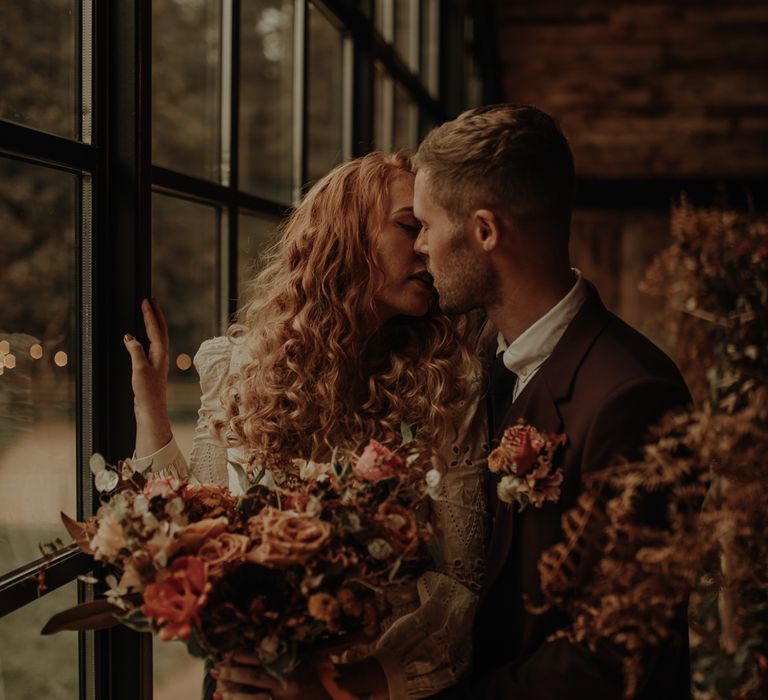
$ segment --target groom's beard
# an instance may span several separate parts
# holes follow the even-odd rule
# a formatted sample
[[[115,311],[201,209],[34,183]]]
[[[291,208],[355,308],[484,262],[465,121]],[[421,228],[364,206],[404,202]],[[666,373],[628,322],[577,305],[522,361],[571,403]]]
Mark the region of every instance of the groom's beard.
[[[437,291],[439,305],[442,312],[451,315],[463,314],[478,308],[486,308],[499,304],[500,298],[498,275],[485,258],[474,253],[467,243],[463,227],[456,230],[450,239],[449,250],[442,269],[435,270],[427,263],[428,271],[433,275],[435,287]]]

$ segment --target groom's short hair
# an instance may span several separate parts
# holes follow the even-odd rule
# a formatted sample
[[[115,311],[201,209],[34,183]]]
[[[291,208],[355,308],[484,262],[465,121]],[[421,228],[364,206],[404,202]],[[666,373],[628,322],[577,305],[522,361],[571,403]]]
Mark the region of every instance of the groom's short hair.
[[[568,142],[554,119],[535,107],[509,104],[498,104],[472,109],[432,130],[422,142],[415,157],[415,168],[427,170],[431,197],[457,220],[463,222],[472,211],[479,208],[501,207],[518,220],[531,220],[557,228],[568,227],[572,207],[575,178],[573,158]]]

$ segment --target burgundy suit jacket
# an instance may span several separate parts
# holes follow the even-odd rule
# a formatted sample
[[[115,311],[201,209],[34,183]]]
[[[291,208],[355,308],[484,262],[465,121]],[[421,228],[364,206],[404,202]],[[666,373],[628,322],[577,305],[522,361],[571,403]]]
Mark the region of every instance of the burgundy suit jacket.
[[[473,673],[455,690],[454,697],[525,700],[540,699],[621,699],[623,695],[622,661],[614,648],[591,653],[586,647],[563,640],[546,642],[551,633],[569,626],[571,620],[556,610],[538,616],[527,612],[522,601],[525,594],[534,604],[542,601],[537,564],[542,552],[562,540],[561,519],[564,513],[576,505],[585,474],[608,467],[620,453],[630,457],[641,448],[646,431],[665,411],[687,404],[691,398],[677,367],[661,350],[606,309],[590,283],[586,301],[547,360],[510,407],[495,438],[520,418],[541,430],[567,434],[568,442],[559,455],[564,477],[559,501],[545,503],[540,510],[530,506],[523,511],[499,502],[494,493],[498,477],[487,472],[491,512],[493,516],[485,589],[475,627],[475,656]],[[656,660],[637,697],[687,698],[690,694],[686,611],[681,609],[673,641],[655,655]]]

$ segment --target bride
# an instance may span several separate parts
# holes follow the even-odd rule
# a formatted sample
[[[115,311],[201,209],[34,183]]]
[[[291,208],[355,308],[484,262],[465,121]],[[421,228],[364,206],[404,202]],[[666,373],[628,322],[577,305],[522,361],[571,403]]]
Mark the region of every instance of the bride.
[[[426,697],[454,684],[469,665],[472,623],[482,569],[484,518],[481,472],[483,453],[478,368],[471,352],[467,319],[449,318],[438,311],[435,292],[423,261],[412,248],[420,227],[412,212],[414,178],[407,156],[373,153],[339,166],[314,185],[286,222],[262,272],[252,282],[253,300],[243,308],[226,336],[205,341],[194,359],[203,391],[189,464],[179,450],[171,432],[166,400],[168,341],[166,324],[156,302],[143,301],[142,310],[150,345],[147,354],[136,339],[126,334],[124,341],[131,358],[137,429],[135,462],[158,476],[174,476],[222,485],[229,483],[228,462],[268,464],[275,458],[303,456],[319,461],[327,460],[330,446],[356,448],[376,436],[397,433],[401,422],[417,426],[417,448],[430,451],[443,476],[433,510],[442,551],[440,567],[423,575],[416,585],[387,592],[392,613],[365,659],[335,666],[331,690],[311,663],[301,664],[285,686],[262,674],[247,655],[210,671],[217,682],[215,698],[327,698],[345,691],[353,696],[396,699]]]

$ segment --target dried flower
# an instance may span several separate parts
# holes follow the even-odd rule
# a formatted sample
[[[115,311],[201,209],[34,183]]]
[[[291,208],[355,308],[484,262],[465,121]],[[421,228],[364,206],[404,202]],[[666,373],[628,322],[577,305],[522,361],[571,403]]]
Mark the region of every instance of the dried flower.
[[[121,549],[127,546],[127,540],[121,522],[111,515],[106,515],[100,520],[98,530],[90,542],[90,546],[96,560],[113,559]]]
[[[308,611],[311,617],[318,620],[323,621],[330,630],[335,630],[337,627],[337,622],[340,612],[340,606],[338,601],[332,596],[327,593],[321,592],[310,596],[308,600]]]
[[[384,560],[392,556],[393,552],[392,546],[387,541],[380,538],[376,538],[369,543],[368,547],[368,551],[373,558],[380,560]]]
[[[399,555],[406,555],[412,552],[417,548],[419,543],[418,526],[414,514],[395,502],[385,502],[379,508],[375,520],[393,551]]]
[[[185,485],[182,491],[182,496],[185,503],[185,511],[191,521],[195,521],[210,518],[226,517],[231,524],[236,521],[238,509],[238,499],[226,488],[208,484],[202,485]]]

